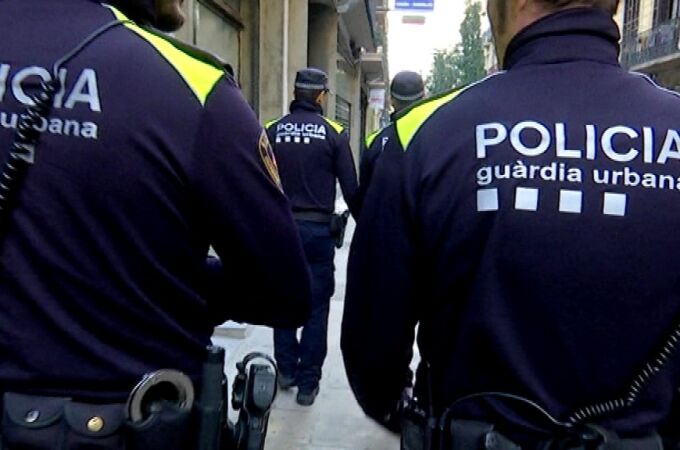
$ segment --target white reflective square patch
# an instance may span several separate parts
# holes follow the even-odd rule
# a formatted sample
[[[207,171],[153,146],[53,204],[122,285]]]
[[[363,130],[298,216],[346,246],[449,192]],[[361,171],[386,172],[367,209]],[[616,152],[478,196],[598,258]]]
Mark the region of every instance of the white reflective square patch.
[[[604,196],[603,214],[613,216],[626,216],[627,200],[627,195],[623,194],[615,193],[605,193]]]
[[[559,211],[565,213],[574,213],[578,214],[582,213],[583,194],[581,191],[567,190],[561,190],[560,193],[559,207]]]
[[[499,208],[498,189],[481,189],[477,191],[477,209],[479,212],[490,211],[497,211]]]
[[[515,209],[519,210],[532,211],[537,211],[538,207],[538,189],[532,188],[523,188],[519,187],[516,189],[515,202]]]

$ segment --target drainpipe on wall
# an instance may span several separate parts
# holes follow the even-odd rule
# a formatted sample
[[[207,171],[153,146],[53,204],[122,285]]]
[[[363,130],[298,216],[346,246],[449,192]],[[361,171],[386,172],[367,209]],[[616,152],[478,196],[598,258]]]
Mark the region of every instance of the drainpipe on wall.
[[[198,30],[200,21],[199,14],[199,6],[198,2],[193,2],[192,27],[192,44],[198,46]]]
[[[284,0],[283,29],[283,38],[282,85],[282,115],[286,115],[288,111],[289,95],[288,83],[289,57],[289,30],[290,0]]]

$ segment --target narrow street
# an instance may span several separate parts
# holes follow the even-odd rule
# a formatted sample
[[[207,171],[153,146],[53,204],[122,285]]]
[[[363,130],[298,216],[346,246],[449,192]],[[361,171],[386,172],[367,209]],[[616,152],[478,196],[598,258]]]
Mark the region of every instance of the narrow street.
[[[328,345],[329,353],[325,364],[320,393],[312,407],[300,407],[295,401],[296,389],[279,392],[270,421],[266,450],[395,450],[399,448],[398,437],[384,430],[365,416],[356,403],[346,379],[339,343],[346,282],[346,272],[349,244],[354,226],[353,221],[348,227],[345,245],[336,252],[336,290],[332,300],[329,324]],[[264,327],[249,327],[246,339],[236,339],[217,336],[212,339],[216,344],[224,346],[227,350],[227,373],[231,384],[235,374],[235,364],[246,354],[253,351],[258,351],[273,355],[272,331]]]

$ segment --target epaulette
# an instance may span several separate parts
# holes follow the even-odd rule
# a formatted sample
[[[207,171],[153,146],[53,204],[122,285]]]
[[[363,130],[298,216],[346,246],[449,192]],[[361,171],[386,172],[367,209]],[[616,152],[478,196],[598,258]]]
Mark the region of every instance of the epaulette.
[[[167,62],[173,66],[195,95],[201,105],[205,105],[207,99],[220,79],[228,76],[219,60],[210,54],[163,34],[147,29],[136,24],[125,16],[121,11],[110,5],[105,6],[112,11],[116,18],[124,22],[124,26],[149,43]]]
[[[334,128],[337,133],[342,133],[344,130],[344,126],[341,124],[335,121],[324,116],[322,116],[325,121],[333,128]]]
[[[383,127],[375,131],[368,135],[365,142],[366,148],[367,149],[371,147],[375,141],[375,140],[386,128]]]
[[[442,107],[454,99],[470,87],[468,86],[458,87],[453,89],[423,100],[411,106],[401,113],[395,122],[396,131],[400,143],[405,152],[412,140],[424,123],[437,111]]]

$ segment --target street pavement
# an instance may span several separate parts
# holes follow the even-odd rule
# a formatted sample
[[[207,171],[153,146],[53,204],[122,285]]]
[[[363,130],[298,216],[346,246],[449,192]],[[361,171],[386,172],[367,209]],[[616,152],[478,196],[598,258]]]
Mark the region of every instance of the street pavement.
[[[328,340],[328,357],[324,366],[319,395],[312,407],[301,407],[295,401],[296,390],[279,391],[270,420],[266,450],[395,450],[399,448],[399,438],[383,429],[366,417],[355,402],[346,377],[339,345],[340,339],[340,330],[346,281],[346,268],[349,244],[354,226],[351,221],[347,230],[345,246],[336,252],[336,289],[331,305]],[[227,348],[227,358],[226,369],[230,384],[233,380],[235,375],[235,364],[249,352],[258,351],[273,355],[272,331],[264,327],[249,327],[246,339],[236,339],[219,336],[213,338],[214,343]]]

